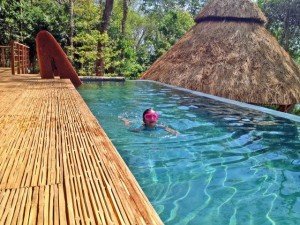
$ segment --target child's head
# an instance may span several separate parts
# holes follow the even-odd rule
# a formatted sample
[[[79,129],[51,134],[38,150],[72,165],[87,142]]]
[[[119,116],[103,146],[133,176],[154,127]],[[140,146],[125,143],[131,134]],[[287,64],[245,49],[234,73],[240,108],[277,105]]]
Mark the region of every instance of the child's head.
[[[151,108],[147,109],[146,109],[143,114],[143,121],[145,125],[145,126],[150,127],[154,127],[156,124],[158,120],[158,113],[157,113]]]

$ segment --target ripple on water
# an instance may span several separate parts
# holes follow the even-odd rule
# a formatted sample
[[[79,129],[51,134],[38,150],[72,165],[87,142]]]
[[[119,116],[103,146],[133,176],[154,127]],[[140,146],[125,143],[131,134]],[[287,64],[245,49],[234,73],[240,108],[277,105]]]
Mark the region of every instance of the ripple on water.
[[[165,224],[186,224],[193,225],[206,224],[213,225],[240,224],[259,225],[263,224],[290,225],[300,225],[300,178],[300,143],[299,138],[300,124],[285,119],[274,117],[266,114],[222,103],[206,98],[198,97],[151,83],[139,82],[126,82],[122,85],[116,84],[103,85],[94,84],[86,88],[84,84],[79,90],[94,114],[100,122],[161,217]],[[120,115],[133,121],[133,127],[138,127],[142,124],[141,115],[145,109],[153,107],[160,113],[160,122],[178,131],[178,136],[171,135],[163,130],[152,132],[132,132],[118,119]]]

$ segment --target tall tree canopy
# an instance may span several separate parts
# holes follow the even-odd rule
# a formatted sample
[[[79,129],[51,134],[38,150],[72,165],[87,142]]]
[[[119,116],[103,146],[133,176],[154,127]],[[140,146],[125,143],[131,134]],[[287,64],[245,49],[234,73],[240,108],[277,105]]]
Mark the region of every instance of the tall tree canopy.
[[[269,20],[268,27],[270,31],[274,34],[284,48],[292,54],[296,60],[300,63],[300,0],[259,0],[258,2],[260,6],[268,18]]]

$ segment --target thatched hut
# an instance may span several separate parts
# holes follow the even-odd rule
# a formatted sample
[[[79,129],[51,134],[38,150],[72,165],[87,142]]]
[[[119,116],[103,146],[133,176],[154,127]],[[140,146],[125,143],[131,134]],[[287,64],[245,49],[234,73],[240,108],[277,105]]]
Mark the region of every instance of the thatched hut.
[[[256,104],[279,105],[285,107],[300,102],[300,69],[286,51],[282,48],[274,37],[266,30],[264,26],[267,20],[257,5],[247,0],[212,0],[207,4],[196,18],[196,24],[166,53],[162,56],[143,74],[142,79],[147,79],[154,80],[235,100]]]

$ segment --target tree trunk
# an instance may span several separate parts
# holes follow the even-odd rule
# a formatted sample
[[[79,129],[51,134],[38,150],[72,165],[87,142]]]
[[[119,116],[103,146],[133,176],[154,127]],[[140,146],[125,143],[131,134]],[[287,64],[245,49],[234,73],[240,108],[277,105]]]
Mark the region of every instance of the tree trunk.
[[[126,25],[128,14],[128,4],[129,0],[123,0],[123,16],[121,25],[122,27],[122,35],[125,36],[126,32]]]
[[[114,0],[106,0],[105,7],[102,18],[102,21],[99,28],[100,33],[103,34],[106,32],[107,32],[109,26],[111,14],[112,12]],[[98,44],[97,48],[98,54],[98,58],[96,61],[96,76],[103,76],[104,74],[105,63],[104,59],[103,50],[105,46],[104,45],[104,44],[99,41]]]
[[[279,105],[278,109],[276,110],[287,113],[291,113],[295,106],[295,104],[290,104],[292,105]]]
[[[70,18],[70,32],[69,36],[70,46],[70,52],[69,56],[71,61],[73,61],[74,47],[73,41],[74,31],[74,0],[69,0],[69,4]]]
[[[126,28],[128,13],[128,6],[129,0],[123,0],[123,15],[121,23],[121,27],[122,37],[124,41],[126,38]],[[122,47],[121,51],[121,55],[122,59],[125,59],[125,47]]]
[[[290,32],[290,13],[291,7],[290,2],[285,6],[286,8],[286,12],[284,20],[284,34],[283,41],[284,47],[288,52],[289,48]]]

